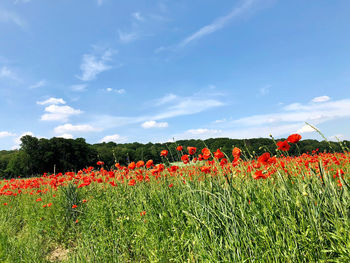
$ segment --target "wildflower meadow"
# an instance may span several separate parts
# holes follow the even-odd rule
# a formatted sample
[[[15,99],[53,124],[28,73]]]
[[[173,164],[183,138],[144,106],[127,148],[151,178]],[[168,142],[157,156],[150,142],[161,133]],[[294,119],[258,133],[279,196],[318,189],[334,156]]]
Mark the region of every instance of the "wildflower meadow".
[[[249,158],[243,149],[233,147],[229,154],[218,149],[212,152],[208,148],[184,147],[180,145],[175,149],[181,157],[178,163],[170,163],[168,159],[169,150],[165,149],[159,153],[164,162],[156,164],[151,160],[141,160],[125,166],[116,163],[113,169],[105,169],[103,159],[93,166],[76,172],[48,174],[33,178],[19,178],[0,181],[0,262],[350,262],[350,203],[349,180],[350,154],[345,145],[343,153],[313,151],[295,156],[288,156],[289,145],[297,145],[302,136],[294,133],[285,140],[276,142],[276,151]]]

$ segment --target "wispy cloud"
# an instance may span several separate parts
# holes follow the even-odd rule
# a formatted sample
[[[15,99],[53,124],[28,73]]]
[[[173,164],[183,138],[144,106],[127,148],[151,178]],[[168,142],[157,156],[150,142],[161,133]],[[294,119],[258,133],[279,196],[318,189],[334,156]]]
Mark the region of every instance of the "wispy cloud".
[[[78,84],[70,86],[70,89],[75,92],[83,92],[87,90],[87,84]]]
[[[350,99],[344,99],[340,100],[328,101],[314,103],[312,99],[309,103],[293,103],[280,108],[279,112],[267,114],[259,114],[228,121],[211,123],[211,125],[223,131],[217,136],[239,138],[267,137],[271,134],[275,136],[282,136],[297,132],[302,134],[305,133],[315,132],[315,130],[309,126],[305,125],[305,121],[314,125],[319,125],[326,122],[342,118],[350,118]]]
[[[47,81],[44,79],[41,80],[34,84],[30,86],[29,85],[29,89],[35,89],[46,86],[47,85]]]
[[[17,75],[11,70],[8,67],[4,66],[0,69],[0,78],[5,78],[14,80],[19,81],[19,79]]]
[[[318,103],[321,102],[325,102],[330,100],[330,97],[328,96],[318,96],[320,97],[316,97],[312,99],[312,102]]]
[[[270,91],[272,87],[272,85],[268,85],[270,84],[266,85],[259,89],[259,93],[261,96],[268,95],[266,94],[270,93]]]
[[[56,98],[52,97],[48,99],[43,101],[37,101],[37,104],[41,105],[54,104],[66,104],[66,102],[61,98]]]
[[[106,49],[100,56],[93,54],[84,54],[82,58],[82,62],[80,68],[82,72],[81,76],[77,76],[77,78],[83,81],[90,81],[96,79],[97,75],[112,68],[108,63],[110,62],[115,51],[114,51],[110,49]]]
[[[132,42],[138,39],[139,37],[139,35],[135,32],[124,32],[120,30],[118,32],[120,42],[125,43],[125,44],[128,43]]]
[[[0,131],[0,138],[11,137],[11,136],[15,136],[15,134],[7,131]]]
[[[17,14],[13,12],[7,10],[1,9],[0,10],[0,22],[11,23],[13,23],[22,28],[23,28],[26,26],[26,22]]]
[[[184,97],[176,101],[176,103],[170,106],[169,106],[160,113],[153,116],[152,120],[157,120],[176,117],[179,116],[190,115],[199,113],[207,110],[212,108],[219,107],[224,105],[224,103],[216,99],[202,98],[198,97]]]
[[[144,17],[142,16],[140,12],[134,12],[133,14],[132,12],[132,17],[138,21],[143,22],[144,21]]]
[[[103,3],[103,0],[97,0],[97,3],[100,7]]]
[[[117,89],[107,88],[106,91],[109,92],[113,92],[119,94],[124,94],[126,92],[125,89]]]
[[[153,121],[147,121],[141,124],[141,127],[145,129],[156,128],[166,128],[168,127],[168,123],[166,122],[158,122],[151,120]]]
[[[330,101],[316,104],[312,103],[303,104],[299,103],[294,103],[286,106],[278,113],[255,115],[235,120],[233,123],[240,125],[258,125],[283,123],[304,122],[320,123],[334,119],[346,117],[350,117],[350,99],[342,99],[344,100]]]
[[[213,33],[221,29],[227,25],[230,21],[239,16],[243,14],[251,8],[257,1],[255,0],[244,0],[241,5],[238,6],[233,9],[230,13],[225,16],[220,17],[218,18],[210,24],[207,25],[201,28],[197,31],[191,35],[185,38],[179,45],[179,47],[184,47],[188,45],[188,44],[205,36]]]
[[[168,94],[163,97],[157,100],[156,105],[159,106],[173,101],[177,99],[179,97],[173,94]]]
[[[98,126],[109,128],[126,126],[132,124],[145,123],[146,126],[159,125],[158,121],[162,120],[181,116],[197,114],[217,107],[223,106],[226,104],[219,100],[212,97],[211,94],[207,95],[202,95],[196,94],[192,96],[185,97],[179,96],[172,94],[170,94],[158,99],[153,100],[151,104],[155,104],[159,108],[158,113],[151,115],[145,115],[130,117],[103,115],[95,116],[93,122],[98,124]]]
[[[101,131],[101,129],[93,127],[92,125],[86,124],[72,125],[74,124],[66,123],[68,124],[61,125],[54,128],[54,132],[58,134],[72,133],[77,132],[94,132]]]
[[[163,46],[159,47],[154,50],[155,53],[159,53],[165,51],[174,51],[185,47],[191,43],[224,28],[226,26],[233,20],[247,13],[253,9],[255,5],[260,0],[242,0],[240,4],[234,8],[231,12],[224,16],[220,17],[216,19],[211,23],[202,27],[192,34],[185,38],[179,43],[175,45],[169,46]]]

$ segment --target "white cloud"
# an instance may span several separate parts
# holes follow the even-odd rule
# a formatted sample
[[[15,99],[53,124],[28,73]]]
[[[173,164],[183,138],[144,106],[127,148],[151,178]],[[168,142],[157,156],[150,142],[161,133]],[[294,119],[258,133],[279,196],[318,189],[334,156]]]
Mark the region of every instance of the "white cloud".
[[[223,123],[227,121],[225,117],[224,119],[219,119],[214,121],[214,123],[217,123],[215,124],[219,123]]]
[[[68,133],[64,133],[55,137],[68,139],[73,139],[73,135]]]
[[[268,124],[301,122],[305,122],[320,123],[334,119],[346,117],[350,117],[350,99],[343,99],[345,100],[332,101],[316,104],[311,103],[307,104],[295,103],[288,105],[282,109],[282,111],[278,113],[255,115],[235,120],[231,123],[238,125],[245,125],[247,126]]]
[[[117,89],[107,88],[106,91],[109,92],[114,92],[120,94],[124,94],[125,93],[125,89]]]
[[[233,19],[243,14],[252,8],[254,3],[257,1],[255,0],[244,0],[241,5],[233,9],[228,15],[221,17],[218,18],[213,22],[201,28],[196,32],[184,39],[179,45],[179,47],[184,47],[188,45],[190,43],[205,36],[215,32],[221,29],[225,26]]]
[[[177,104],[171,105],[160,113],[156,115],[151,119],[156,120],[180,116],[196,114],[202,112],[211,108],[222,106],[225,104],[219,100],[213,99],[202,98],[194,96],[192,97],[186,97],[180,98],[176,100]]]
[[[304,133],[308,133],[315,132],[315,128],[314,130],[311,126],[307,125],[304,125],[304,126],[297,130],[297,133],[303,134]]]
[[[114,51],[110,49],[106,50],[105,50],[101,56],[93,55],[95,54],[84,54],[82,59],[82,63],[80,66],[81,72],[82,70],[82,74],[81,76],[77,76],[77,78],[83,81],[90,81],[96,79],[97,75],[112,68],[108,63],[111,59],[111,58],[114,53]]]
[[[265,86],[259,89],[259,91],[260,95],[261,95],[263,96],[268,94],[269,93],[272,86],[273,85],[265,85]]]
[[[63,134],[73,132],[94,132],[99,131],[102,129],[96,128],[88,124],[73,125],[69,123],[66,124],[62,125],[61,125],[54,128],[54,132],[57,134]]]
[[[153,128],[164,128],[168,127],[168,123],[166,122],[158,122],[151,120],[153,121],[147,121],[141,124],[142,127],[146,129]]]
[[[19,79],[15,73],[5,66],[3,66],[0,70],[0,78],[6,78],[14,80],[19,80]]]
[[[78,115],[82,113],[82,111],[78,109],[75,109],[69,106],[60,106],[56,105],[52,104],[54,105],[50,105],[45,108],[45,112],[49,112],[42,115],[41,118],[42,121],[67,121],[71,115]]]
[[[335,141],[334,142],[340,141],[347,140],[347,137],[345,135],[341,134],[336,134],[332,136],[331,135],[328,139],[331,141]]]
[[[330,99],[330,97],[328,96],[318,96],[320,97],[316,97],[312,99],[312,102],[318,103],[323,102],[329,101]]]
[[[29,85],[29,89],[35,89],[46,86],[47,85],[47,81],[44,79],[41,80],[34,84],[30,86]]]
[[[143,22],[144,21],[144,17],[139,13],[141,12],[134,12],[133,14],[132,12],[132,17],[139,21]]]
[[[13,23],[20,27],[24,28],[26,26],[26,22],[17,14],[6,10],[0,9],[0,22],[11,23]]]
[[[66,102],[61,98],[56,98],[52,97],[48,99],[43,101],[37,101],[37,104],[41,105],[54,104],[66,104]]]
[[[166,95],[163,97],[157,100],[156,106],[157,105],[162,105],[175,100],[179,97],[173,94],[169,94],[167,95]]]
[[[120,116],[100,115],[94,116],[93,123],[98,124],[98,126],[111,128],[116,127],[120,127],[129,125],[134,124],[147,122],[150,120],[157,121],[169,118],[179,117],[180,116],[196,114],[213,108],[218,107],[225,105],[224,103],[218,100],[213,98],[215,95],[207,93],[199,93],[192,96],[186,97],[182,97],[174,95],[170,96],[172,97],[176,96],[177,100],[171,99],[163,99],[168,96],[158,99],[154,100],[148,103],[152,105],[152,108],[154,104],[157,106],[162,108],[157,113],[152,115],[147,115],[124,117]],[[211,97],[213,99],[208,99],[207,97]],[[165,102],[163,103],[158,103],[160,102]],[[166,103],[165,107],[164,103]]]
[[[114,91],[119,94],[124,94],[125,93],[125,89],[118,89]]]
[[[83,92],[87,90],[87,84],[78,84],[70,86],[71,90],[75,92]]]
[[[100,141],[100,143],[104,142],[108,143],[109,142],[121,143],[126,141],[126,138],[124,137],[122,137],[118,134],[112,134],[114,135],[110,135],[103,137]]]
[[[19,136],[14,139],[15,146],[12,147],[12,149],[19,149],[20,147],[21,142],[21,138],[24,136],[29,135],[34,137],[34,134],[33,133],[28,131],[29,132],[25,132],[23,133]]]
[[[7,131],[0,131],[0,138],[11,137],[11,136],[15,136],[16,135]]]
[[[118,33],[119,34],[119,38],[120,42],[125,43],[129,43],[133,41],[134,41],[139,38],[138,34],[134,32],[126,33],[119,30]]]

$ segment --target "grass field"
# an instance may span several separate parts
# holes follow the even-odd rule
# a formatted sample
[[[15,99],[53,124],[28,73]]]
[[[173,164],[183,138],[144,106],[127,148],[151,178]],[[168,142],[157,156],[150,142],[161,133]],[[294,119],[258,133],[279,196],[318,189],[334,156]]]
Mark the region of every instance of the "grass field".
[[[348,151],[341,153],[322,153],[314,152],[294,157],[288,157],[287,145],[298,141],[278,142],[279,149],[274,155],[267,153],[250,160],[242,158],[241,151],[236,148],[227,156],[219,150],[211,153],[208,149],[180,149],[183,165],[153,165],[149,162],[131,163],[127,168],[117,164],[114,170],[105,170],[101,161],[95,169],[91,167],[75,173],[43,175],[37,178],[4,180],[0,182],[0,262],[7,262],[299,262],[350,262],[350,202],[349,181],[350,155]],[[164,158],[164,164],[168,164],[166,150],[160,153]]]

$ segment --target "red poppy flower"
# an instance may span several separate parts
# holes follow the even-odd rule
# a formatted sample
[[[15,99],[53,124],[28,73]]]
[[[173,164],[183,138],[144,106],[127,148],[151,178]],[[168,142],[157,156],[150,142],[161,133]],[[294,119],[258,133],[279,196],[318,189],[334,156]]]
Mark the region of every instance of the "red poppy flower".
[[[141,160],[136,163],[136,167],[138,167],[139,168],[144,166],[145,165],[144,161]]]
[[[177,146],[176,150],[178,151],[182,151],[183,149],[183,147],[181,146]]]
[[[135,179],[131,179],[128,183],[128,185],[132,186],[136,185],[136,180]]]
[[[271,156],[270,157],[270,153],[267,152],[263,154],[258,158],[258,162],[265,165],[269,163],[269,160]]]
[[[204,148],[202,149],[203,159],[205,159],[206,160],[210,158],[211,156],[210,150],[208,148]]]
[[[72,207],[73,209],[77,208],[77,205],[73,205]]]
[[[302,137],[300,136],[302,135],[297,134],[293,134],[291,135],[287,138],[287,139],[288,142],[292,143],[296,143],[300,141]]]
[[[241,150],[239,148],[235,147],[232,151],[232,156],[233,154],[234,159],[239,159],[241,155]]]
[[[162,156],[166,157],[168,155],[168,151],[166,150],[162,150],[160,156]]]
[[[97,165],[104,165],[104,162],[100,161],[99,162],[98,160]]]
[[[146,211],[141,211],[143,212],[140,212],[141,217],[142,216],[146,215]]]
[[[131,162],[128,166],[128,169],[133,170],[134,170],[136,166],[135,162]]]
[[[227,164],[228,162],[229,161],[225,158],[224,158],[220,161],[220,165],[223,166]]]
[[[214,157],[218,159],[220,159],[224,157],[224,153],[219,149],[216,149],[218,150],[214,153]]]
[[[207,174],[210,173],[210,167],[208,166],[205,166],[201,167],[201,172],[203,172]]]
[[[181,158],[181,159],[185,165],[186,164],[189,163],[189,155],[183,155]]]
[[[173,184],[171,184],[168,186],[169,188],[173,187]]]
[[[263,174],[261,170],[259,170],[255,172],[252,176],[253,178],[257,180],[258,179],[266,179],[267,177],[267,176]]]
[[[290,145],[288,143],[286,139],[285,141],[281,141],[277,142],[278,150],[287,151],[290,149]]]
[[[153,166],[154,164],[153,165],[153,160],[148,160],[146,163],[146,167],[149,168]]]
[[[188,152],[190,155],[194,155],[196,152],[196,147],[187,147]]]

